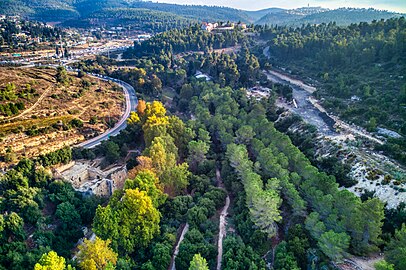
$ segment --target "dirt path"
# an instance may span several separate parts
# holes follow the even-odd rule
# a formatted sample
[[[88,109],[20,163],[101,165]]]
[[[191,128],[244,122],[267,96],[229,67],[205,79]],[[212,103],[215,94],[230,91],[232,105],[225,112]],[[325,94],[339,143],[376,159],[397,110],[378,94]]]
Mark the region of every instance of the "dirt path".
[[[33,110],[48,94],[51,89],[51,87],[48,87],[42,94],[34,104],[29,108],[25,110],[20,114],[16,116],[10,118],[7,120],[12,120],[17,119],[25,115]]]
[[[228,210],[230,203],[230,199],[228,194],[227,194],[225,206],[223,208],[220,215],[219,227],[218,248],[217,265],[216,270],[221,270],[222,261],[223,249],[223,240],[226,235],[226,227],[227,223],[226,218],[228,214]],[[221,176],[220,171],[217,167],[216,172],[216,176],[218,184],[219,187],[225,190],[223,182]]]
[[[274,70],[269,70],[268,72],[273,75],[281,79],[282,80],[286,81],[305,90],[306,91],[311,94],[315,92],[317,90],[315,87],[308,85],[301,81],[290,77],[284,74],[278,72]]]
[[[378,255],[380,256],[374,256],[367,258],[355,257],[351,258],[351,262],[352,261],[359,267],[364,270],[373,270],[375,269],[374,265],[375,263],[384,259],[383,255]]]
[[[230,203],[230,199],[228,195],[227,195],[226,199],[226,203],[220,215],[219,230],[218,249],[217,265],[216,269],[219,270],[221,269],[222,260],[223,250],[223,239],[226,235],[226,226],[227,222],[226,221],[226,217],[228,214],[228,210]]]
[[[182,230],[181,234],[175,247],[175,249],[173,255],[171,259],[171,263],[168,269],[171,270],[176,270],[175,263],[176,256],[177,256],[179,252],[179,248],[181,243],[184,239],[186,233],[187,233],[189,229],[189,225],[190,224],[186,223]]]

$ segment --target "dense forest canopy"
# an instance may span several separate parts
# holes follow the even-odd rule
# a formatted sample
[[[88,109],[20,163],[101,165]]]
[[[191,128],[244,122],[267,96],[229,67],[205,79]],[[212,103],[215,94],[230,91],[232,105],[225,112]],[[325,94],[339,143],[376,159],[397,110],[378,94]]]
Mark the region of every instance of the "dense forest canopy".
[[[174,13],[165,12],[142,8],[107,8],[93,13],[87,18],[80,20],[74,19],[65,21],[62,25],[72,27],[87,27],[104,25],[102,26],[123,26],[129,29],[150,32],[150,33],[163,32],[175,28],[183,28],[196,21],[189,18],[183,17]]]
[[[248,16],[244,11],[225,7],[190,5],[181,5],[149,2],[145,1],[104,0],[83,0],[75,1],[53,0],[42,0],[38,1],[24,0],[7,0],[0,3],[0,10],[7,15],[16,15],[49,21],[63,21],[67,19],[86,18],[92,14],[99,11],[110,8],[129,8],[146,9],[158,12],[166,12],[192,19],[210,21],[217,20],[244,21],[248,22],[250,20]]]
[[[188,27],[180,29],[174,29],[157,35],[146,41],[141,43],[135,42],[134,47],[131,49],[127,50],[124,56],[130,59],[132,55],[140,56],[162,54],[162,53],[171,55],[186,52],[196,51],[194,52],[216,49],[226,48],[238,45],[245,38],[242,32],[237,30],[231,31],[227,31],[220,33],[213,33],[203,30],[200,24],[193,24]]]

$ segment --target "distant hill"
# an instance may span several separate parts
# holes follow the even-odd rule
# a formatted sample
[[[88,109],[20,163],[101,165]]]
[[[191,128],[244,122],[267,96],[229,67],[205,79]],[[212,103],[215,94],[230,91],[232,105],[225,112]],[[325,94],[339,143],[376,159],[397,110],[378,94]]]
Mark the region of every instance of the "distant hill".
[[[255,22],[255,24],[268,25],[286,25],[301,19],[304,16],[300,15],[288,13],[285,9],[283,11],[275,13],[270,13],[265,15]]]
[[[366,22],[370,22],[374,20],[387,19],[401,16],[402,14],[392,12],[373,9],[371,9],[339,8],[341,9],[332,10],[320,8],[299,8],[301,9],[286,10],[276,13],[271,13],[264,16],[255,22],[256,24],[281,25],[290,25],[313,24],[329,23],[329,22],[333,21],[340,25],[348,25],[352,23]]]
[[[307,17],[308,16],[325,12],[330,10],[325,8],[317,7],[305,7],[301,8],[287,10],[282,10],[278,12],[274,12],[268,13],[256,21],[255,22],[256,24],[281,25],[285,25],[292,24],[295,22]]]
[[[131,4],[132,7],[137,8],[143,8],[173,13],[182,16],[202,21],[232,21],[236,22],[240,21],[247,22],[253,22],[248,15],[246,11],[241,10],[232,8],[225,7],[211,6],[189,5],[183,5],[160,3],[146,2],[142,1],[138,1]]]
[[[339,24],[349,24],[354,22],[369,21],[377,19],[385,19],[400,15],[392,12],[370,9],[350,9],[346,8],[334,10],[330,10],[318,7],[305,7],[296,9],[288,10],[277,8],[271,8],[255,11],[248,11],[225,7],[197,5],[184,5],[161,3],[137,0],[0,0],[0,14],[13,15],[19,15],[25,18],[33,19],[41,21],[64,22],[85,25],[92,19],[102,18],[107,20],[111,23],[121,23],[125,20],[135,21],[135,24],[142,26],[140,22],[147,23],[147,9],[149,12],[150,19],[158,19],[159,23],[170,22],[170,29],[176,20],[180,26],[188,20],[213,22],[214,21],[229,21],[261,24],[298,25],[305,23],[318,24],[324,22],[336,21]],[[119,13],[121,15],[125,13],[122,9],[129,9],[128,13],[126,18],[117,19],[115,16]],[[140,18],[136,18],[135,14],[139,14]]]
[[[74,19],[65,21],[61,26],[78,27],[105,26],[122,26],[129,29],[147,31],[153,33],[165,31],[174,28],[181,28],[197,22],[195,20],[181,16],[172,13],[141,8],[109,8],[94,12],[87,17],[82,19]]]
[[[69,19],[86,18],[90,17],[93,13],[101,11],[104,9],[119,8],[139,8],[172,13],[181,16],[202,21],[235,21],[254,22],[245,11],[226,7],[190,5],[180,5],[174,4],[156,3],[137,0],[0,0],[0,14],[13,15],[19,15],[26,18],[34,19],[44,21],[64,21]]]
[[[298,23],[301,24],[303,23],[308,24],[306,23],[314,24],[327,23],[331,21],[335,21],[339,25],[348,25],[352,23],[365,22],[370,22],[374,20],[387,19],[403,15],[387,11],[383,11],[374,9],[364,9],[342,8],[334,10],[330,10],[325,12],[314,14],[309,15],[301,19]]]
[[[108,8],[110,9],[115,8],[129,8],[130,6],[130,1],[116,0],[78,0],[73,6],[78,12],[81,16],[82,17],[87,17],[91,14]]]
[[[11,15],[19,15],[26,18],[35,19],[43,21],[62,21],[74,17],[78,17],[81,15],[79,13],[72,4],[73,1],[67,0],[0,0],[0,14]]]
[[[268,9],[263,9],[255,11],[245,11],[246,14],[252,19],[256,21],[257,20],[268,14],[273,13],[278,13],[284,11],[285,11],[285,9],[279,8],[266,8]]]
[[[0,14],[11,15],[19,15],[26,18],[34,19],[44,21],[63,21],[68,19],[77,18],[84,16],[98,10],[109,7],[111,8],[128,7],[130,2],[136,1],[138,0],[128,0],[130,1],[122,0],[0,0]]]

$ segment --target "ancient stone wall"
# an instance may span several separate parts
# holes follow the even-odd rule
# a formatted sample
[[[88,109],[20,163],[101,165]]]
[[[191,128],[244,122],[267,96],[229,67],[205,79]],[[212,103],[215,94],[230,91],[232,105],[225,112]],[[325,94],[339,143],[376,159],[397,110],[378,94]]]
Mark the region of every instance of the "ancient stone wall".
[[[88,164],[78,163],[73,166],[67,170],[63,171],[61,174],[64,180],[71,182],[74,187],[77,188],[81,186],[81,185],[89,180],[89,177]]]
[[[126,167],[122,167],[121,169],[116,171],[116,172],[111,173],[109,177],[107,177],[113,181],[113,188],[114,190],[119,189],[119,190],[124,188],[124,184],[126,179],[127,179],[127,172]]]

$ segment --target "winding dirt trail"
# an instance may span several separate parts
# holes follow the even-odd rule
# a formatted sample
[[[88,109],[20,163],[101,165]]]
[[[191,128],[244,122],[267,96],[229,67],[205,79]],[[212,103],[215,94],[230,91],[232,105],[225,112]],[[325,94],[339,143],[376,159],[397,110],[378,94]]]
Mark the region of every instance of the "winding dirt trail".
[[[220,216],[219,229],[218,249],[217,265],[216,269],[219,270],[221,269],[222,260],[223,250],[223,239],[226,235],[226,226],[227,222],[226,221],[226,217],[228,214],[228,210],[230,203],[230,199],[228,195],[227,195],[226,199],[226,203],[222,211]]]
[[[181,243],[184,239],[186,233],[187,233],[189,229],[189,225],[190,224],[186,223],[182,230],[181,234],[175,247],[173,255],[171,259],[171,263],[168,269],[171,270],[176,270],[175,263],[176,256],[179,254],[179,248]]]
[[[16,116],[10,118],[7,120],[12,120],[17,119],[25,115],[30,112],[35,108],[36,108],[41,101],[46,97],[47,97],[51,89],[51,87],[48,87],[42,94],[38,99],[32,106],[25,110],[20,114]]]
[[[227,194],[225,206],[223,208],[220,215],[219,227],[218,248],[217,265],[216,270],[221,270],[222,261],[223,249],[223,240],[226,235],[226,227],[227,223],[226,218],[228,214],[228,210],[230,203],[230,199],[228,194]],[[219,187],[225,190],[223,182],[221,176],[220,171],[217,167],[216,172],[216,176]]]

